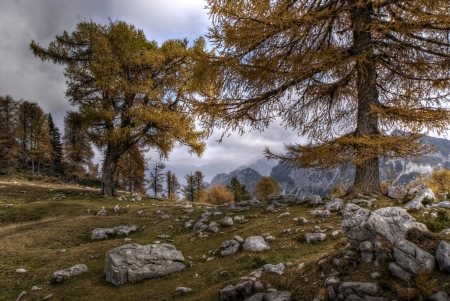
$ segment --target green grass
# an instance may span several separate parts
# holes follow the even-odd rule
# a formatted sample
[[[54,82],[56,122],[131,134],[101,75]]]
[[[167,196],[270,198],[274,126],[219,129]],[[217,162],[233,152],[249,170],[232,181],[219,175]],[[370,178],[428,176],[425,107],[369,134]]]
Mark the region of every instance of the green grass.
[[[90,191],[79,187],[26,181],[22,180],[15,184],[0,179],[0,185],[5,185],[0,194],[0,300],[15,300],[21,291],[28,291],[26,300],[40,300],[52,293],[55,300],[218,300],[218,290],[228,284],[239,282],[241,277],[246,276],[266,263],[274,264],[292,262],[292,267],[287,268],[283,276],[264,274],[261,280],[265,287],[269,282],[275,289],[292,291],[294,300],[311,300],[316,297],[325,300],[327,295],[321,273],[329,274],[333,270],[340,270],[344,281],[371,281],[370,272],[379,271],[384,279],[391,279],[384,266],[377,267],[359,262],[358,254],[336,267],[331,263],[334,256],[339,256],[346,244],[344,238],[334,239],[328,238],[322,243],[307,244],[300,239],[305,233],[312,232],[315,226],[340,228],[341,218],[340,213],[332,213],[331,218],[322,223],[320,219],[310,216],[307,212],[312,209],[308,205],[283,208],[277,213],[266,213],[263,206],[237,215],[244,215],[246,221],[236,223],[230,228],[219,228],[219,232],[205,239],[196,237],[195,231],[183,229],[184,221],[173,221],[185,214],[176,203],[145,198],[140,203],[121,202],[114,198],[103,198],[97,190]],[[163,278],[146,280],[141,283],[131,284],[115,287],[105,282],[103,270],[105,253],[112,248],[127,244],[121,237],[91,242],[90,237],[92,230],[98,227],[112,227],[121,225],[137,225],[140,231],[130,234],[131,242],[146,245],[157,240],[175,245],[184,255],[187,269]],[[271,250],[261,253],[254,253],[242,251],[227,257],[220,256],[220,243],[237,235],[244,237],[269,233],[277,239],[270,244]],[[68,268],[79,263],[87,264],[89,271],[85,274],[59,285],[50,284],[52,273],[57,270]],[[206,208],[212,206],[205,204],[194,204],[194,213],[189,215],[191,219],[197,220]],[[174,289],[179,286],[186,286],[195,290],[191,294],[177,295]],[[70,192],[63,200],[52,200],[57,191]],[[173,215],[173,219],[162,219],[156,213],[157,209]],[[94,216],[104,205],[109,215],[102,217]],[[112,209],[117,203],[122,207],[122,214],[115,216]],[[303,215],[309,222],[305,225],[292,220]],[[284,211],[289,211],[292,215],[280,219],[276,218]],[[172,236],[169,240],[158,239],[160,233]],[[316,262],[323,257],[328,259],[320,268]],[[20,275],[15,272],[19,268],[25,268],[29,272]],[[208,262],[202,259],[203,254],[207,257],[213,256],[215,260]],[[30,292],[33,285],[41,286],[42,290]],[[292,235],[283,234],[283,229],[292,229]],[[376,204],[390,204],[390,200],[384,199]],[[142,217],[135,216],[137,210],[144,210]],[[304,269],[298,270],[297,264],[306,263]],[[218,222],[223,214],[209,219]],[[220,271],[228,271],[227,276],[220,276]],[[14,204],[13,208],[6,208],[5,204]],[[224,207],[217,209],[225,213]]]

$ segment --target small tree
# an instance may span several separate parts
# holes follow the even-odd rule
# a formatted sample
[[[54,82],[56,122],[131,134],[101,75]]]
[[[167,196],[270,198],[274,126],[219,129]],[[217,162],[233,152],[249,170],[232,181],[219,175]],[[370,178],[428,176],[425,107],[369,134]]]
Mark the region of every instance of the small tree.
[[[195,187],[196,191],[195,197],[195,201],[200,201],[205,199],[206,198],[206,194],[205,189],[206,187],[204,183],[204,176],[201,171],[195,171],[193,176],[194,176]]]
[[[197,193],[195,177],[191,172],[190,176],[188,173],[185,177],[187,184],[185,185],[183,185],[182,192],[185,197],[188,201],[193,202],[195,201],[196,193]]]
[[[234,200],[235,202],[239,202],[251,199],[251,195],[250,194],[247,190],[245,185],[240,183],[239,179],[237,177],[233,177],[230,182],[230,186],[226,186],[230,189],[234,196]]]
[[[175,174],[170,171],[167,171],[165,175],[166,179],[166,189],[167,195],[169,199],[178,199],[178,193],[180,190],[180,185],[177,178]]]
[[[121,157],[118,163],[117,174],[117,178],[118,186],[123,188],[132,193],[138,192],[145,195],[146,189],[146,185],[148,182],[145,178],[145,171],[148,170],[143,153],[136,147],[132,147]]]
[[[266,197],[271,194],[275,194],[279,193],[280,189],[278,183],[271,177],[262,177],[256,184],[255,191],[255,195],[260,201],[264,202],[266,201]]]
[[[232,203],[234,200],[234,195],[226,186],[219,184],[214,184],[213,186],[209,188],[207,195],[207,202],[211,204],[217,204]]]
[[[152,168],[152,172],[150,172],[150,186],[151,188],[154,192],[154,196],[157,197],[163,190],[164,176],[163,172],[162,172],[166,165],[162,162],[157,162],[154,168]]]
[[[59,129],[55,125],[52,118],[51,114],[49,112],[48,117],[48,121],[49,131],[51,142],[52,151],[51,162],[51,168],[56,171],[56,172],[61,173],[63,172],[62,167],[62,162],[63,156],[61,139],[61,135]]]

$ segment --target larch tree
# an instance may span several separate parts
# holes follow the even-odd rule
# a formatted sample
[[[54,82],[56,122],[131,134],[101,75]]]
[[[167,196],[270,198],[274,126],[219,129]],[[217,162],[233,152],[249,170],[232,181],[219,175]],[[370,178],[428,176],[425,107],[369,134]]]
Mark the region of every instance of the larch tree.
[[[206,0],[212,21],[208,36],[216,52],[206,55],[195,70],[203,76],[202,88],[205,98],[197,107],[204,114],[203,125],[221,128],[226,132],[230,130],[264,129],[278,117],[284,126],[296,129],[299,135],[309,137],[309,143],[287,145],[288,156],[275,155],[266,149],[266,155],[302,167],[325,168],[338,167],[354,164],[356,168],[354,182],[347,194],[375,192],[380,194],[379,173],[379,158],[418,157],[433,150],[418,141],[424,132],[431,130],[441,132],[447,129],[450,119],[449,109],[450,27],[450,2],[446,0],[303,0],[268,0],[254,1]]]
[[[90,144],[86,126],[84,123],[84,119],[79,112],[68,111],[64,119],[64,134],[63,139],[64,161],[64,166],[65,172],[71,180],[73,182],[85,176],[88,169],[91,169],[92,161],[94,154],[91,144]]]
[[[195,177],[191,172],[190,176],[188,173],[185,177],[187,185],[183,185],[183,186],[181,190],[186,199],[190,202],[194,202],[196,199],[197,190],[196,187],[196,181]]]
[[[277,194],[280,192],[280,188],[278,183],[271,177],[267,177],[265,176],[260,178],[256,184],[254,193],[257,198],[261,201],[265,202],[268,195],[273,194]]]
[[[162,193],[163,191],[164,176],[163,169],[165,168],[165,164],[162,162],[156,162],[154,167],[152,167],[152,171],[150,173],[150,187],[154,192],[154,196],[156,197]]]
[[[170,199],[178,199],[178,191],[179,193],[181,187],[175,174],[173,173],[169,170],[170,171],[167,171],[165,175],[166,181],[166,187],[167,197]]]
[[[19,149],[18,141],[16,139],[16,132],[18,119],[17,116],[18,111],[19,101],[14,100],[9,94],[5,96],[0,96],[0,165],[6,169],[6,175],[11,176],[13,171],[18,165],[18,161],[19,157],[18,153]]]
[[[177,145],[187,145],[191,153],[201,155],[206,147],[204,141],[209,133],[196,130],[194,119],[191,115],[189,105],[196,94],[197,85],[192,82],[193,53],[201,52],[205,43],[203,39],[198,39],[191,48],[186,40],[168,40],[160,46],[154,41],[147,40],[142,30],[138,30],[134,26],[120,21],[112,22],[108,25],[101,25],[93,22],[83,21],[78,24],[74,32],[70,34],[66,32],[59,36],[45,49],[32,40],[30,47],[36,57],[66,66],[65,73],[68,87],[65,94],[73,106],[78,106],[83,122],[87,125],[90,139],[104,154],[102,170],[101,191],[104,196],[115,195],[114,176],[118,160],[127,150],[136,145],[143,149],[152,148],[159,152],[161,157],[167,158],[170,151]]]

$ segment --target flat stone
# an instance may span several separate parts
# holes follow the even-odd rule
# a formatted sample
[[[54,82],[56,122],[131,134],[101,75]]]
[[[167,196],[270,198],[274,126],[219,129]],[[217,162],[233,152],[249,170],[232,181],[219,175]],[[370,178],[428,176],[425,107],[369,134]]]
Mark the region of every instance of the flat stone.
[[[412,274],[407,272],[400,267],[399,265],[394,262],[391,262],[389,265],[388,269],[392,274],[392,275],[396,277],[404,280],[408,280],[411,278]]]
[[[425,251],[421,250],[420,248],[410,241],[405,240],[395,245],[393,249],[395,262],[404,270],[409,273],[417,275],[419,271],[424,270],[433,270],[435,266],[435,260],[434,256]]]
[[[144,246],[137,244],[129,244],[115,248],[107,252],[105,256],[105,266],[104,271],[106,278],[106,282],[116,285],[121,285],[129,282],[133,283],[142,281],[146,279],[162,277],[185,269],[184,258],[181,252],[176,250],[175,246],[168,244],[151,244]]]
[[[402,187],[392,186],[388,186],[387,189],[387,196],[393,199],[401,199],[405,197],[407,193],[406,189],[405,189]]]
[[[267,264],[263,266],[264,270],[270,273],[279,274],[277,275],[282,275],[284,273],[285,267],[282,263],[280,263],[276,265],[268,264]]]
[[[174,290],[179,293],[185,294],[189,293],[193,291],[194,290],[188,287],[178,287]]]
[[[326,234],[322,233],[307,233],[309,234],[305,234],[305,238],[308,244],[309,243],[319,241],[324,241],[326,237]]]
[[[366,295],[373,296],[377,296],[381,292],[380,291],[376,283],[351,282],[343,282],[339,287],[339,292],[345,297],[352,295],[362,296]]]
[[[137,226],[122,226],[124,225],[112,228],[97,228],[93,230],[91,236],[91,240],[97,240],[106,239],[110,236],[116,235],[119,236],[128,236],[129,233],[138,231],[137,230]]]
[[[276,291],[272,291],[274,292],[267,293],[264,298],[264,301],[292,301],[290,292]]]

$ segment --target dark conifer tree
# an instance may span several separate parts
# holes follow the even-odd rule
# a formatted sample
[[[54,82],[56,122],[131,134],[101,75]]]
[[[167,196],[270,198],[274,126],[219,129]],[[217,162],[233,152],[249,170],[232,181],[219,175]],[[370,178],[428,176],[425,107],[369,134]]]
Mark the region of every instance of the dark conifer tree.
[[[49,112],[48,117],[48,121],[49,131],[51,138],[51,144],[53,152],[52,161],[52,168],[56,171],[60,173],[62,173],[63,172],[62,167],[62,163],[63,155],[62,150],[61,135],[59,130],[55,125],[52,118],[51,114]]]

